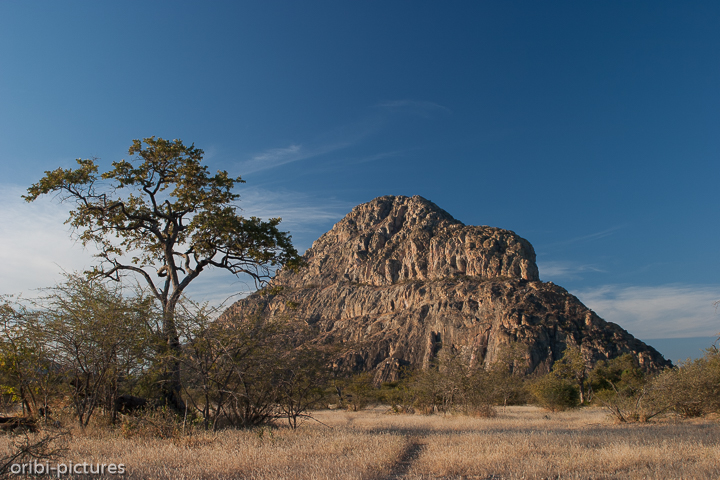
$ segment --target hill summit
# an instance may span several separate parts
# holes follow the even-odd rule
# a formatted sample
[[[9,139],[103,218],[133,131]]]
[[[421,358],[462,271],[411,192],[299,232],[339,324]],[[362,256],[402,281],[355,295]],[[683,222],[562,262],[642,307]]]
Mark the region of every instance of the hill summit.
[[[357,206],[328,232],[321,236],[304,254],[305,266],[298,271],[281,271],[270,284],[273,288],[258,292],[234,304],[225,313],[226,318],[250,315],[290,316],[302,319],[315,329],[318,341],[345,343],[356,347],[336,365],[341,370],[374,372],[376,383],[396,380],[402,366],[426,368],[442,349],[447,349],[478,366],[487,366],[506,357],[509,350],[514,352],[513,368],[527,374],[547,372],[568,345],[579,346],[588,365],[626,353],[632,353],[646,370],[656,370],[670,364],[656,350],[635,338],[617,325],[603,320],[564,289],[550,282],[540,282],[533,245],[511,231],[487,226],[467,226],[433,203],[421,197],[384,196]]]

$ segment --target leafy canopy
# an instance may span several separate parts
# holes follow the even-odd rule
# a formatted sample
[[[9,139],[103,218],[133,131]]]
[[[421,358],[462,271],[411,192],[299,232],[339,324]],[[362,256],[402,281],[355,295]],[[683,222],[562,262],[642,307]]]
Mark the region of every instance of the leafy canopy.
[[[104,276],[118,280],[121,275],[132,271],[144,277],[157,297],[165,303],[169,296],[176,297],[206,267],[219,267],[237,274],[247,274],[262,284],[282,265],[294,266],[300,260],[288,234],[278,230],[280,217],[264,221],[256,217],[245,218],[238,214],[235,202],[240,196],[232,191],[237,183],[245,183],[240,177],[232,178],[223,170],[211,176],[207,167],[201,164],[204,152],[193,145],[185,146],[181,141],[150,137],[143,140],[134,140],[128,154],[137,156],[131,161],[112,162],[112,170],[98,175],[98,166],[93,159],[77,159],[80,168],[48,170],[40,181],[29,188],[24,200],[31,202],[44,194],[57,193],[62,201],[75,201],[75,206],[68,221],[84,245],[95,244],[100,249],[101,264],[88,273],[93,276]],[[164,285],[155,285],[152,274],[164,278]]]

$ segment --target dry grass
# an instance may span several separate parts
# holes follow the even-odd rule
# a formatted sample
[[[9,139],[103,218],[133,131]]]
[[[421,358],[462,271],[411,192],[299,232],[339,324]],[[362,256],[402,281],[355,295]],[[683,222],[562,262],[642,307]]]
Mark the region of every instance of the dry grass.
[[[125,438],[118,434],[76,434],[69,446],[70,450],[59,462],[113,463],[126,465],[129,474],[124,478],[141,479],[221,479],[238,478],[261,479],[352,479],[375,478],[386,475],[404,444],[403,435],[369,432],[315,426],[294,431],[284,428],[248,431],[226,430],[216,434],[204,432],[194,435],[172,439],[142,438]]]
[[[400,475],[404,478],[581,479],[687,479],[720,478],[720,425],[716,419],[685,421],[664,420],[649,424],[615,425],[601,410],[589,409],[559,413],[549,413],[533,407],[511,407],[494,418],[474,418],[459,416],[388,415],[380,408],[359,412],[326,411],[316,412],[316,417],[331,428],[315,423],[306,423],[297,431],[281,428],[250,431],[224,431],[216,434],[202,433],[177,439],[124,438],[118,433],[75,435],[65,460],[107,463],[124,463],[128,469],[128,478],[159,479],[209,479],[242,478],[273,479],[379,479]],[[0,451],[7,447],[8,437],[0,437]]]

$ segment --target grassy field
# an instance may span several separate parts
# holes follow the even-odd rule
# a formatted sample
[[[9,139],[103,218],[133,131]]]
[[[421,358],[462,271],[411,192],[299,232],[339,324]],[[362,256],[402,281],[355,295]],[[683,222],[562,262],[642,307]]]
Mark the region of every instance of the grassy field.
[[[62,461],[126,464],[127,479],[388,479],[392,478],[425,479],[435,478],[514,479],[720,479],[720,424],[717,419],[683,420],[665,419],[645,424],[614,424],[601,409],[587,409],[558,413],[549,413],[534,407],[510,407],[493,418],[474,418],[463,416],[388,415],[385,409],[379,407],[359,412],[329,411],[315,412],[315,417],[324,424],[308,421],[295,432],[283,427],[241,431],[230,430],[166,439],[136,437],[126,438],[119,432],[91,431],[73,436]],[[11,437],[1,436],[0,451],[9,449]]]

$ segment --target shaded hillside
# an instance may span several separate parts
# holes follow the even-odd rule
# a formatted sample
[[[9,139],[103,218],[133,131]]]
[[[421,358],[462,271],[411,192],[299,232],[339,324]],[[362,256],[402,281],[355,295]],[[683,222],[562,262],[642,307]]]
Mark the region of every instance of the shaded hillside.
[[[614,324],[603,320],[564,289],[552,283],[540,282],[532,245],[511,231],[485,226],[466,226],[432,203],[420,197],[384,196],[356,207],[331,230],[319,238],[304,255],[306,266],[297,272],[281,272],[272,282],[274,294],[256,293],[236,303],[225,313],[226,317],[250,315],[278,316],[283,315],[301,318],[316,329],[319,342],[339,342],[354,346],[354,350],[339,362],[338,368],[350,371],[374,371],[376,382],[395,380],[401,366],[426,367],[441,349],[449,349],[477,365],[490,365],[514,351],[514,367],[527,374],[547,372],[568,345],[579,345],[588,364],[631,352],[647,370],[655,370],[669,364],[659,353]]]

